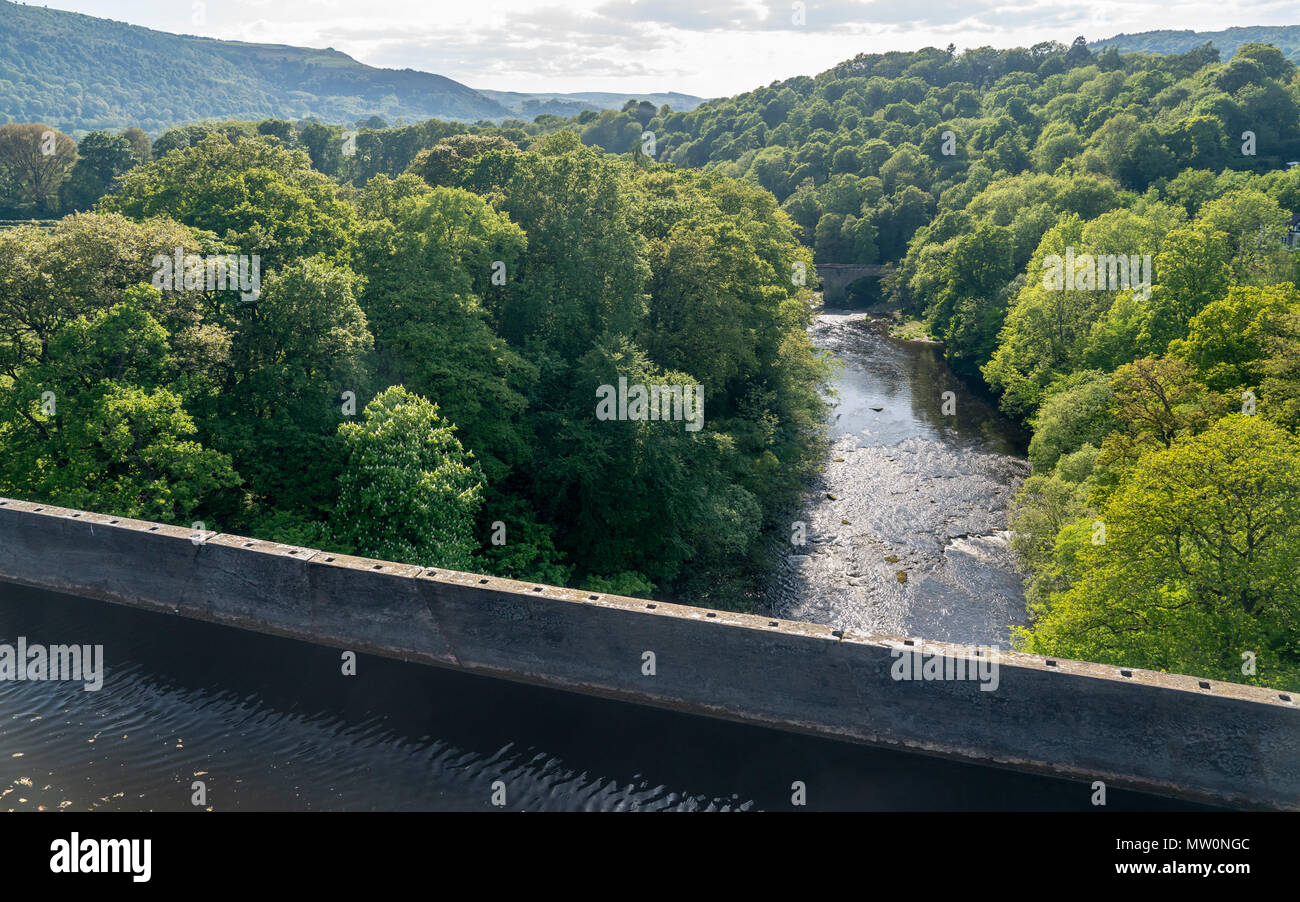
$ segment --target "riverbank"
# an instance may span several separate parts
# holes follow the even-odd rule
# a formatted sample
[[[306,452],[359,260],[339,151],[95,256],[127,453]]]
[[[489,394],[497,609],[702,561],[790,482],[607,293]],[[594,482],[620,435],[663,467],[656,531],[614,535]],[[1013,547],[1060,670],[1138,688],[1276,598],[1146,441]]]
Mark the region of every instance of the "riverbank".
[[[896,340],[941,348],[944,346],[944,342],[930,334],[928,328],[922,321],[905,317],[899,309],[874,309],[863,312],[844,312],[828,311],[823,307],[819,315],[841,318],[848,322],[860,321]]]
[[[806,541],[784,552],[767,588],[767,605],[779,616],[849,629],[919,636],[942,641],[1009,646],[1010,626],[1027,624],[1021,580],[1008,542],[1008,503],[1030,468],[1018,451],[1023,437],[986,402],[953,377],[934,348],[893,340],[863,313],[827,312],[819,316],[813,328],[814,342],[842,362],[826,469],[807,494],[798,517],[806,524]]]

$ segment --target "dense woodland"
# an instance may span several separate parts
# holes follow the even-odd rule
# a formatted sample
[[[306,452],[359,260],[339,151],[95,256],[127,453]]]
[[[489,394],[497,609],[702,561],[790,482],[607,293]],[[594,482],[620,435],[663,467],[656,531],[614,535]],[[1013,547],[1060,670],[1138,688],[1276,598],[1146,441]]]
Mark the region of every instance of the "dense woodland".
[[[1300,209],[1298,69],[1275,47],[1246,43],[1227,61],[1208,45],[1174,57],[1091,52],[1082,40],[1015,50],[936,50],[861,56],[815,77],[796,78],[684,112],[632,103],[620,110],[474,127],[433,121],[398,129],[362,128],[351,144],[340,127],[276,121],[195,124],[159,135],[94,133],[32,163],[24,154],[43,126],[0,125],[0,180],[14,216],[89,210],[47,232],[26,228],[0,233],[1,492],[179,522],[198,519],[287,541],[619,591],[659,592],[701,573],[744,572],[761,562],[762,529],[775,526],[820,463],[826,365],[808,345],[809,298],[791,271],[816,261],[886,264],[888,275],[857,294],[923,320],[961,375],[994,391],[1006,413],[1032,427],[1032,475],[1018,495],[1012,523],[1035,623],[1016,640],[1033,652],[1297,688],[1300,683],[1300,307],[1291,225]],[[149,258],[173,247],[261,254],[265,273],[260,301],[240,306],[230,294],[160,293],[149,287]],[[595,422],[592,389],[623,374],[632,382],[703,383],[707,426],[696,434],[669,423]],[[1042,276],[1053,255],[1150,255],[1150,289],[1054,288]],[[41,413],[42,391],[59,397],[58,416]],[[343,391],[359,398],[355,417],[339,412]],[[490,544],[495,522],[506,523],[507,544]],[[497,260],[508,275],[504,286],[490,281]]]
[[[0,232],[0,491],[79,507],[238,532],[346,552],[626,593],[648,593],[692,568],[745,571],[762,526],[799,492],[820,459],[826,369],[808,340],[809,292],[789,277],[794,263],[812,264],[770,193],[715,173],[634,164],[585,147],[571,135],[557,135],[523,151],[499,137],[466,144],[433,184],[414,174],[375,177],[362,189],[345,191],[276,139],[212,135],[129,171],[92,212],[65,218],[50,232],[28,226]],[[597,421],[595,388],[623,377],[633,384],[704,385],[706,429],[690,432],[682,422]],[[231,290],[158,290],[151,261],[179,247],[192,254],[258,253],[263,283],[253,304]],[[48,391],[58,401],[52,415],[41,407]]]

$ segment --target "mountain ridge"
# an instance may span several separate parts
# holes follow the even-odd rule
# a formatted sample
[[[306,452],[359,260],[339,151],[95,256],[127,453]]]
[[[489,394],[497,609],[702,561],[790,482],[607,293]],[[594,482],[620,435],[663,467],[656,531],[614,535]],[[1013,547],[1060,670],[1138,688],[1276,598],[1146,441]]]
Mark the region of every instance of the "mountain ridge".
[[[137,126],[154,135],[174,126],[211,119],[314,119],[347,126],[376,115],[390,122],[431,119],[499,122],[536,107],[533,117],[553,106],[562,116],[607,107],[591,99],[603,95],[613,107],[636,95],[592,93],[566,95],[479,91],[445,76],[413,69],[387,69],[365,65],[342,51],[281,44],[243,42],[164,32],[111,19],[0,0],[0,121],[40,121],[70,133]],[[690,95],[643,95],[647,98]]]
[[[1104,50],[1113,46],[1120,52],[1146,52],[1166,55],[1184,53],[1210,41],[1219,51],[1221,59],[1227,60],[1245,43],[1270,43],[1279,48],[1291,61],[1300,61],[1300,25],[1281,26],[1237,26],[1215,31],[1198,31],[1187,29],[1160,29],[1130,34],[1122,33],[1088,44],[1094,50]]]

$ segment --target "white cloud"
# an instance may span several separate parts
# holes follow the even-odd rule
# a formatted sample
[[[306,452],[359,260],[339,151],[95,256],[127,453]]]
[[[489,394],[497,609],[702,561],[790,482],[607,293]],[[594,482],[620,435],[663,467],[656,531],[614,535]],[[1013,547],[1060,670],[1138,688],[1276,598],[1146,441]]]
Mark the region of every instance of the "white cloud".
[[[1195,0],[1178,6],[1174,23],[1170,3],[1142,0],[808,0],[804,25],[791,23],[792,0],[575,0],[540,6],[530,0],[206,0],[203,24],[195,24],[190,2],[174,0],[47,0],[50,5],[168,31],[229,39],[336,48],[372,65],[431,71],[480,88],[527,91],[680,91],[708,96],[736,93],[794,75],[814,74],[858,53],[916,49],[925,46],[1027,46],[1047,39],[1068,43],[1078,34],[1092,39],[1168,27],[1214,30],[1244,24],[1277,25],[1295,22],[1295,0]]]

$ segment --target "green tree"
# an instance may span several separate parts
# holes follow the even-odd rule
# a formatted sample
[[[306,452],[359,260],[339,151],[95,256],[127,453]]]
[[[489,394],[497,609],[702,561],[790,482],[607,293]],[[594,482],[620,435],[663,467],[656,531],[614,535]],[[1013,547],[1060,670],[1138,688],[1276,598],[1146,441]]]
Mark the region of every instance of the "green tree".
[[[1290,283],[1264,288],[1250,286],[1229,288],[1226,297],[1209,304],[1192,319],[1186,340],[1174,341],[1169,351],[1194,366],[1201,381],[1210,388],[1221,391],[1258,389],[1263,379],[1266,361],[1269,356],[1268,338],[1277,333],[1277,321],[1286,314],[1300,311],[1300,295]]]
[[[240,479],[226,456],[195,441],[196,427],[181,405],[181,398],[166,389],[146,390],[107,382],[89,407],[65,404],[61,415],[68,424],[61,429],[63,454],[47,456],[43,470],[50,478],[28,489],[34,496],[67,506],[139,518],[188,525],[215,493],[239,485]]]
[[[1149,449],[1170,447],[1176,439],[1203,427],[1210,418],[1211,407],[1204,385],[1196,381],[1194,370],[1181,359],[1167,358],[1142,358],[1119,368],[1111,375],[1111,388],[1114,398],[1114,414],[1122,429],[1111,434],[1103,449],[1103,461],[1114,459],[1134,459]]]
[[[1098,371],[1081,371],[1070,376],[1057,385],[1039,408],[1032,421],[1033,432],[1028,451],[1035,473],[1050,473],[1061,457],[1076,452],[1086,445],[1100,447],[1105,436],[1117,425],[1112,412],[1114,397],[1109,375]]]
[[[193,147],[172,151],[154,162],[137,167],[124,176],[116,192],[101,199],[98,210],[119,213],[140,220],[164,215],[190,226],[214,233],[223,243],[242,254],[259,254],[262,268],[273,268],[288,261],[321,254],[337,262],[345,259],[355,219],[354,209],[338,197],[336,186],[325,176],[312,170],[305,152],[286,149],[273,139],[240,139],[233,143],[223,134],[212,134]]]
[[[630,385],[683,387],[694,398],[695,379],[685,373],[659,370],[642,350],[624,338],[609,338],[586,354],[575,372],[571,400],[562,413],[543,416],[538,431],[544,449],[533,469],[536,498],[550,521],[566,524],[562,547],[591,574],[608,577],[633,569],[657,584],[676,577],[687,560],[708,561],[745,551],[756,537],[762,509],[753,493],[727,479],[722,466],[732,441],[709,428],[691,431],[686,420],[622,420],[597,418],[598,387],[619,385],[620,376]],[[708,395],[704,394],[703,423],[710,423]]]
[[[331,522],[337,540],[362,555],[425,566],[472,570],[476,544],[473,531],[475,517],[482,502],[483,480],[471,455],[463,449],[452,428],[439,414],[437,406],[397,385],[378,394],[365,408],[363,423],[343,423],[339,428],[347,459],[338,481],[338,500]]]
[[[124,136],[116,136],[100,131],[90,133],[83,138],[77,148],[78,157],[62,186],[63,205],[65,209],[78,210],[88,210],[104,194],[112,188],[118,178],[139,163],[140,159],[130,140]]]
[[[1199,223],[1195,226],[1175,229],[1166,236],[1160,252],[1154,262],[1158,282],[1153,290],[1146,323],[1141,326],[1141,334],[1136,336],[1138,344],[1154,353],[1163,353],[1172,340],[1184,336],[1191,320],[1213,301],[1221,298],[1227,289],[1230,277],[1228,235]]]
[[[932,331],[947,342],[950,359],[957,370],[968,374],[977,372],[979,365],[991,356],[1006,312],[1005,288],[1015,273],[1012,236],[1009,229],[983,222],[973,233],[957,237],[939,275],[943,285],[935,304],[926,312]]]
[[[220,391],[205,406],[205,422],[210,444],[229,453],[255,493],[274,508],[310,510],[329,507],[339,454],[333,434],[342,416],[343,391],[359,395],[365,383],[364,357],[373,344],[367,321],[355,297],[357,278],[350,270],[313,258],[300,260],[267,277],[256,310],[243,307],[237,318],[229,364]]]
[[[76,144],[69,136],[42,123],[18,123],[10,122],[0,125],[0,174],[15,187],[21,200],[30,205],[37,215],[44,216],[54,213],[57,209],[60,189],[76,158]]]
[[[1187,436],[1147,456],[1128,473],[1102,513],[1106,542],[1082,546],[1083,574],[1079,581],[1038,608],[1032,629],[1018,633],[1020,647],[1031,652],[1296,688],[1300,611],[1300,450],[1294,438],[1261,418],[1233,414],[1196,436]],[[1259,675],[1246,678],[1241,672],[1242,653],[1258,652]]]
[[[18,371],[8,388],[0,393],[0,489],[12,495],[84,509],[186,525],[218,495],[240,483],[227,456],[203,447],[195,438],[197,430],[178,395],[160,385],[172,367],[165,329],[135,302],[127,302],[69,321],[53,336],[43,357]]]
[[[514,145],[503,137],[497,136],[464,134],[447,137],[436,145],[417,154],[407,171],[421,178],[433,187],[458,185],[460,171],[477,157],[485,153],[514,150]]]
[[[1272,198],[1254,188],[1229,192],[1207,203],[1202,209],[1198,222],[1225,234],[1228,238],[1229,264],[1234,282],[1261,284],[1287,278],[1293,275],[1293,268],[1282,240],[1290,216]]]
[[[1083,545],[1089,543],[1095,516],[1090,500],[1096,484],[1094,476],[1099,450],[1088,443],[1076,451],[1060,458],[1052,471],[1031,474],[1014,496],[1008,520],[1012,530],[1011,547],[1026,570],[1026,598],[1032,608],[1045,602],[1055,593],[1066,590],[1080,578],[1082,570],[1080,552]]]
[[[442,415],[456,426],[466,445],[474,451],[487,477],[494,482],[528,459],[532,448],[523,416],[528,403],[524,393],[537,378],[538,370],[495,333],[481,298],[504,289],[491,283],[494,271],[509,281],[527,242],[521,229],[474,194],[458,189],[443,187],[398,203],[392,220],[378,220],[364,226],[359,242],[358,267],[368,281],[361,300],[375,334],[375,367],[382,382],[403,384],[438,403]]]
[[[634,198],[624,165],[581,145],[571,133],[559,133],[533,147],[533,152],[521,155],[505,176],[499,208],[528,235],[529,252],[498,292],[486,296],[495,331],[529,357],[550,352],[569,362],[578,359],[605,330],[630,334],[646,309],[645,281],[649,273],[644,257],[643,239],[635,229]],[[465,179],[472,185],[484,170],[499,172],[500,151],[478,155],[466,170]]]

